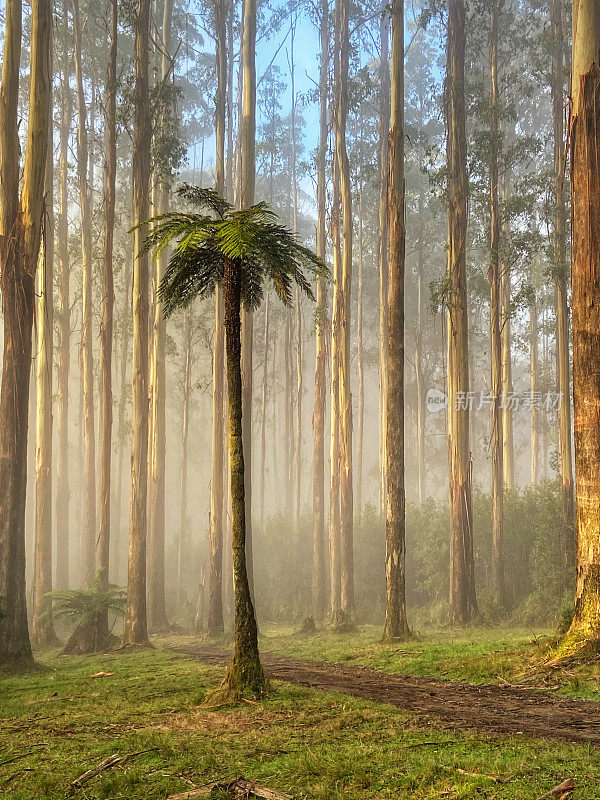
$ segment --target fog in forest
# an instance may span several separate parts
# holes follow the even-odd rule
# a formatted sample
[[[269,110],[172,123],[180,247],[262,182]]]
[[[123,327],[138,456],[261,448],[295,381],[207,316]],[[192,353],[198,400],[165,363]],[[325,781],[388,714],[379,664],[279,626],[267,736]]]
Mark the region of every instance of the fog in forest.
[[[411,3],[403,10],[376,3],[180,1],[38,2],[23,10],[22,53],[4,55],[4,162],[13,150],[25,172],[13,177],[13,197],[37,192],[41,218],[34,294],[30,379],[7,358],[7,306],[12,313],[10,336],[23,325],[19,301],[5,291],[5,391],[19,397],[15,418],[27,410],[29,431],[15,436],[15,460],[26,444],[26,487],[5,475],[16,496],[25,497],[26,601],[33,640],[42,644],[70,634],[73,620],[50,612],[71,591],[128,587],[126,623],[131,642],[168,628],[214,634],[233,624],[235,509],[243,513],[247,579],[259,624],[351,626],[386,619],[386,561],[400,594],[387,600],[401,614],[400,626],[510,620],[516,624],[554,624],[572,614],[575,537],[569,262],[571,257],[570,156],[566,158],[572,10],[560,1]],[[242,271],[237,317],[229,293],[228,269]],[[9,573],[0,587],[8,613],[16,614]],[[23,523],[7,522],[2,557],[8,560],[10,534]],[[124,622],[110,610],[110,629],[120,637]],[[240,471],[236,424],[240,423],[244,472]],[[232,354],[241,329],[241,357]],[[38,111],[38,139],[30,134]]]
[[[98,0],[0,0],[0,321],[0,795],[16,799],[71,797],[185,800],[202,797],[271,800],[441,800],[449,797],[532,800],[600,798],[597,773],[600,615],[600,0]]]

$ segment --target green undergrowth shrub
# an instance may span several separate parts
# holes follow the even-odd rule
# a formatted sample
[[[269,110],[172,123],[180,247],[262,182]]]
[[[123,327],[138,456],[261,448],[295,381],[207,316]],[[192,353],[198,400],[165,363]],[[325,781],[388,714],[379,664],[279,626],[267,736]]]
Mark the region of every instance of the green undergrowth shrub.
[[[564,584],[560,546],[561,502],[558,483],[547,481],[539,485],[505,493],[504,555],[508,609],[496,608],[491,596],[492,556],[491,497],[476,487],[473,492],[474,553],[481,622],[492,624],[510,620],[523,625],[566,625],[572,612],[570,597],[563,596],[561,588]],[[254,525],[254,558],[256,581],[256,596],[259,618],[276,622],[301,622],[311,610],[312,536],[312,518],[306,514],[297,526],[281,516],[269,519],[264,526]],[[449,580],[449,513],[447,502],[429,499],[421,506],[408,502],[406,513],[406,581],[407,601],[419,623],[443,625],[446,621]],[[354,563],[357,617],[363,623],[382,623],[385,604],[385,523],[373,506],[367,506],[355,521]]]

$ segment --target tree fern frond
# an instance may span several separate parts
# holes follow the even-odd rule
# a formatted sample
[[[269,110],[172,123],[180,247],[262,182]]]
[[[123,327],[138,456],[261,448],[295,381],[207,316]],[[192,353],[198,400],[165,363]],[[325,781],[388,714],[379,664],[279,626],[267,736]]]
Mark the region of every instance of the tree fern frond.
[[[177,194],[190,203],[203,208],[212,210],[216,215],[222,219],[233,210],[233,206],[213,189],[193,186],[186,183],[177,189]]]
[[[190,304],[194,298],[208,296],[223,279],[225,263],[232,258],[241,264],[242,272],[241,298],[246,308],[256,308],[262,300],[265,280],[270,281],[282,302],[287,306],[292,304],[294,283],[310,298],[314,300],[311,279],[329,274],[326,265],[309,249],[300,244],[294,234],[279,222],[275,213],[264,203],[259,203],[246,209],[236,210],[214,190],[185,184],[177,191],[181,197],[214,215],[174,212],[158,216],[147,221],[150,226],[142,252],[153,250],[157,256],[171,243],[176,242],[159,289],[166,316]]]

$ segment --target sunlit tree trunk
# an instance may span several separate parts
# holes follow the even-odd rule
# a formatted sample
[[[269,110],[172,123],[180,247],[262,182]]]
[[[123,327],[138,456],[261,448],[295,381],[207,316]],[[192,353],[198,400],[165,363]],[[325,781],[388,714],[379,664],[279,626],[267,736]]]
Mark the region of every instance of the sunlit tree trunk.
[[[379,267],[379,357],[380,389],[379,393],[380,407],[380,445],[379,449],[380,473],[380,512],[382,516],[385,512],[386,496],[386,426],[387,374],[388,296],[388,236],[387,191],[389,158],[388,137],[390,126],[390,84],[389,51],[389,13],[385,2],[382,8],[380,23],[380,59],[379,72],[380,94],[379,135],[379,239],[378,247]]]
[[[359,185],[358,222],[358,249],[358,281],[357,304],[357,329],[356,333],[357,341],[358,403],[358,430],[356,458],[357,464],[356,487],[356,509],[359,519],[362,514],[363,464],[364,418],[364,403],[365,399],[364,386],[363,320],[363,263],[364,259],[363,214],[363,202],[362,197],[363,187],[362,178]]]
[[[346,126],[348,110],[349,30],[349,0],[336,0],[336,12],[340,34],[339,38],[340,44],[336,85],[336,107],[335,148],[340,180],[340,193],[342,217],[342,248],[340,300],[339,351],[339,403],[340,425],[340,505],[341,509],[340,534],[341,609],[347,619],[354,614],[353,516],[352,415],[352,399],[350,381],[350,363],[351,301],[353,226],[350,173],[346,145]]]
[[[529,308],[530,357],[530,396],[534,399],[539,391],[539,368],[538,317],[537,306],[535,298]],[[540,422],[539,408],[536,402],[532,402],[530,416],[530,484],[536,486],[539,481],[539,456]]]
[[[330,453],[329,522],[330,611],[333,624],[338,625],[341,621],[341,569],[340,538],[340,450],[339,438],[340,434],[339,409],[339,348],[341,293],[340,289],[341,279],[340,207],[339,170],[334,159],[333,170],[333,203],[331,213],[331,234],[333,249],[333,284],[331,344]]]
[[[212,444],[210,518],[210,563],[208,625],[208,632],[211,636],[224,630],[222,574],[223,570],[223,472],[224,450],[223,394],[224,372],[224,341],[223,300],[221,288],[217,287],[215,294],[215,319],[213,355]],[[215,23],[217,39],[217,89],[215,113],[216,145],[216,190],[222,197],[225,193],[225,143],[227,72],[226,33],[226,0],[217,0],[215,7]],[[261,492],[264,492],[264,471],[261,477]]]
[[[588,640],[600,638],[600,268],[600,241],[597,234],[600,224],[600,0],[575,0],[573,7],[573,41],[571,94],[572,104],[571,127],[572,267],[574,415],[577,512],[577,571],[575,616],[570,631]]]
[[[471,492],[471,476],[468,403],[462,402],[470,389],[466,271],[466,250],[468,211],[468,192],[465,103],[465,6],[463,0],[450,0],[448,21],[446,97],[447,113],[448,275],[448,436],[450,517],[451,525],[450,550],[450,621],[455,624],[467,623],[477,608],[474,581]]]
[[[36,269],[39,252],[44,202],[44,190],[50,118],[52,6],[49,0],[32,0],[30,23],[30,67],[28,128],[20,201],[19,186],[18,90],[22,26],[22,9],[20,0],[6,0],[4,51],[0,89],[0,279],[4,325],[4,345],[0,399],[0,587],[3,617],[0,621],[0,663],[31,665],[32,656],[27,623],[25,580],[25,511],[27,472],[27,437]]]
[[[59,176],[59,209],[57,225],[58,255],[58,302],[57,349],[58,360],[57,373],[57,404],[58,408],[56,518],[56,589],[67,589],[69,580],[69,516],[70,502],[69,469],[69,394],[71,321],[68,204],[69,204],[68,167],[70,127],[72,119],[72,95],[69,83],[70,71],[66,54],[68,50],[68,19],[67,4],[65,0],[62,10],[63,23],[62,27],[64,62],[61,66],[61,116],[58,172]]]
[[[315,387],[313,415],[313,552],[312,575],[312,607],[317,620],[325,615],[327,598],[326,571],[324,453],[325,439],[326,371],[327,344],[326,335],[327,289],[325,278],[320,276],[317,283],[317,293],[315,363]],[[328,79],[329,57],[329,11],[328,0],[322,0],[320,7],[320,50],[319,103],[319,146],[317,156],[317,232],[316,253],[324,262],[326,255],[326,161],[328,130]]]
[[[100,424],[101,473],[100,482],[100,520],[97,551],[98,582],[100,591],[107,591],[109,584],[109,577],[111,534],[111,474],[113,411],[112,368],[114,290],[113,251],[115,216],[116,170],[117,163],[116,140],[117,49],[118,8],[117,0],[110,0],[110,44],[105,93],[105,133],[106,139],[104,169],[104,204],[105,226],[102,271],[102,298],[100,336],[100,371],[101,379]],[[102,634],[108,634],[108,612],[99,621]]]
[[[241,184],[241,207],[246,208],[254,204],[255,185],[256,79],[255,51],[256,47],[256,0],[243,0],[243,10],[244,22],[242,48],[243,74],[242,122],[240,131],[241,143],[241,168],[240,172]],[[248,579],[252,596],[254,596],[252,531],[252,430],[253,356],[252,352],[253,338],[253,315],[250,311],[242,310],[242,371],[243,393],[243,414],[245,501],[246,522],[245,537]]]
[[[133,309],[132,419],[130,519],[127,606],[123,643],[127,645],[147,642],[146,593],[147,486],[148,419],[148,256],[140,253],[144,240],[145,228],[142,224],[149,216],[149,194],[151,127],[148,77],[149,0],[139,0],[135,18],[135,78],[134,101],[133,176],[134,257],[132,305]]]
[[[569,269],[566,257],[566,213],[564,188],[565,172],[565,149],[563,125],[564,101],[564,60],[563,56],[564,38],[563,14],[561,0],[552,0],[551,11],[552,41],[553,50],[552,83],[554,148],[554,267],[556,283],[557,349],[558,390],[561,394],[558,421],[562,511],[561,515],[562,529],[563,582],[566,589],[570,586],[570,571],[575,561],[575,509],[574,504],[571,426],[570,365],[568,289]]]
[[[52,605],[47,595],[52,589],[52,447],[53,309],[54,230],[53,153],[53,127],[50,123],[46,171],[45,200],[45,215],[37,280],[37,315],[36,402],[35,497],[35,532],[32,624],[31,634],[33,643],[39,648],[57,642],[51,614]],[[48,99],[51,109],[51,94]]]
[[[154,297],[154,312],[152,322],[152,373],[150,459],[150,501],[148,571],[148,625],[151,630],[168,630],[165,590],[165,532],[166,452],[166,325],[162,303],[156,290]],[[166,86],[171,70],[171,34],[173,10],[172,0],[165,0],[163,7],[161,58],[161,85]],[[166,213],[168,209],[169,182],[164,169],[157,177],[158,214]],[[155,279],[155,290],[159,288],[166,267],[167,253],[163,252],[156,260]],[[164,119],[162,124],[168,124],[168,120]]]
[[[391,7],[392,43],[391,50],[391,117],[388,196],[388,211],[390,238],[389,255],[389,322],[387,355],[388,395],[386,402],[387,503],[386,523],[386,617],[383,637],[385,641],[403,639],[410,635],[406,615],[405,588],[405,485],[404,462],[404,303],[405,233],[404,145],[404,0],[393,0]]]
[[[73,25],[78,117],[77,146],[77,167],[81,222],[82,270],[82,318],[81,357],[83,408],[84,497],[83,506],[83,558],[84,580],[89,587],[94,581],[95,573],[96,525],[96,489],[93,352],[92,243],[92,228],[90,196],[88,185],[88,174],[89,152],[86,105],[83,81],[81,31],[79,0],[73,0]]]
[[[504,476],[503,461],[502,378],[501,310],[500,241],[501,223],[499,205],[499,188],[498,183],[500,138],[497,52],[498,48],[498,20],[501,0],[491,0],[491,10],[489,44],[489,55],[491,75],[490,114],[490,259],[489,275],[490,289],[491,383],[492,400],[491,413],[492,498],[492,540],[493,592],[495,601],[501,606],[505,605],[503,545],[503,527],[504,523],[503,500]]]

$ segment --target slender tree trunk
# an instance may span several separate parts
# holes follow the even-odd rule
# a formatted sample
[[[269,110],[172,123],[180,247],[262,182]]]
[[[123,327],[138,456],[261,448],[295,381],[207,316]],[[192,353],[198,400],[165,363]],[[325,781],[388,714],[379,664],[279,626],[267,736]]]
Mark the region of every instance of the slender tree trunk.
[[[295,465],[294,495],[295,501],[294,518],[296,546],[299,542],[299,531],[301,504],[302,446],[302,401],[303,385],[302,362],[302,315],[299,288],[296,284],[295,291],[296,343],[296,388]],[[296,21],[293,17],[291,25],[290,66],[291,90],[291,151],[292,163],[291,167],[293,207],[293,233],[298,236],[298,206],[296,136],[296,104],[294,52]]]
[[[84,584],[86,571],[84,564],[85,558],[85,547],[83,517],[84,505],[84,494],[85,488],[84,481],[80,479],[77,496],[77,505],[76,512],[79,552],[79,565],[80,571],[78,583]],[[80,367],[79,372],[78,421],[79,444],[78,449],[78,468],[77,473],[80,477],[84,475],[83,409],[83,372]],[[79,361],[81,367],[81,349],[79,349]]]
[[[266,683],[259,656],[256,621],[247,569],[245,531],[247,516],[245,506],[245,471],[243,425],[243,410],[241,362],[242,354],[240,331],[241,265],[230,260],[225,266],[224,297],[229,417],[230,482],[231,488],[233,523],[232,543],[235,611],[234,636],[234,654],[223,686],[228,693],[238,698],[245,697],[248,692],[259,698],[266,690]]]
[[[244,23],[242,49],[243,65],[243,89],[241,139],[241,208],[247,208],[254,204],[255,186],[256,76],[255,56],[256,42],[256,0],[243,0]],[[243,414],[243,425],[245,464],[245,501],[246,523],[245,537],[248,579],[252,596],[254,595],[252,532],[252,428],[253,356],[252,352],[253,336],[253,315],[250,311],[242,310],[242,350]]]
[[[133,179],[134,249],[133,294],[132,437],[130,521],[127,609],[123,641],[125,645],[147,642],[146,595],[147,482],[148,416],[148,255],[140,255],[145,233],[144,221],[148,219],[149,199],[151,127],[148,76],[149,0],[139,0],[135,20],[135,79],[134,102]]]
[[[327,287],[324,277],[319,277],[317,285],[315,372],[315,387],[313,417],[313,552],[312,575],[312,606],[316,618],[321,619],[325,616],[327,599],[326,572],[324,456],[325,433],[326,377],[326,333]],[[328,0],[322,0],[320,7],[320,75],[319,79],[320,129],[319,147],[317,157],[317,200],[318,208],[316,253],[324,262],[326,254],[326,161],[328,130],[328,79],[329,57],[329,9]]]
[[[80,203],[83,276],[82,281],[82,323],[81,356],[83,402],[84,498],[83,508],[84,580],[88,586],[93,584],[95,575],[96,523],[96,491],[93,345],[92,250],[92,229],[90,193],[88,187],[88,171],[89,151],[86,108],[82,69],[82,51],[79,0],[73,0],[73,22],[78,115],[77,156],[77,167]]]
[[[554,198],[555,204],[554,251],[556,283],[558,391],[560,395],[558,418],[562,511],[561,516],[562,527],[561,544],[563,562],[563,585],[566,590],[572,585],[570,572],[575,562],[575,517],[571,433],[571,412],[568,291],[569,269],[566,258],[566,214],[564,189],[565,171],[565,150],[563,124],[564,90],[564,61],[563,57],[564,37],[561,0],[552,0],[551,15],[553,55],[552,74],[553,127],[554,131]]]
[[[51,614],[52,605],[47,595],[52,589],[52,427],[53,327],[54,214],[53,169],[53,127],[50,123],[46,171],[45,219],[42,235],[41,255],[38,267],[36,388],[37,400],[35,466],[35,531],[32,630],[32,640],[36,646],[41,647],[57,642]],[[49,101],[51,109],[52,99],[50,94]]]
[[[336,0],[336,13],[339,17],[340,43],[338,71],[336,85],[336,115],[335,138],[336,160],[339,168],[342,217],[342,256],[339,341],[339,356],[340,462],[340,495],[341,517],[340,526],[341,610],[348,620],[355,612],[354,591],[353,538],[352,403],[350,380],[350,360],[352,253],[353,222],[350,174],[346,145],[346,130],[348,94],[349,48],[349,0]]]
[[[192,311],[189,307],[185,312],[184,325],[184,369],[182,399],[181,477],[180,506],[180,526],[178,542],[177,567],[177,595],[180,603],[184,597],[183,586],[183,567],[187,545],[188,519],[187,501],[188,497],[188,464],[190,405],[192,388]]]
[[[600,296],[600,243],[596,232],[600,225],[600,0],[580,0],[573,5],[573,24],[571,146],[571,180],[573,244],[572,267],[574,414],[577,509],[577,570],[575,615],[571,629],[572,633],[586,640],[597,640],[600,636]]]
[[[539,365],[538,342],[538,318],[537,305],[535,299],[529,308],[530,346],[530,395],[532,399],[530,423],[530,447],[531,451],[530,470],[530,484],[536,486],[539,481],[539,451],[540,429],[540,417],[538,404],[534,401],[539,392]]]
[[[343,307],[343,274],[341,228],[341,171],[338,153],[340,90],[340,57],[342,30],[339,0],[336,0],[334,34],[334,72],[335,94],[333,105],[333,111],[335,131],[335,152],[333,162],[333,207],[331,213],[331,233],[333,249],[333,297],[331,351],[331,414],[330,437],[330,510],[329,515],[330,573],[331,577],[330,598],[333,625],[337,627],[343,623],[341,578],[342,567],[341,498],[340,494],[342,462],[340,438],[341,432],[341,404],[340,400],[341,346]]]
[[[339,352],[341,293],[341,266],[339,170],[334,160],[333,171],[333,205],[331,213],[331,235],[333,247],[333,298],[331,342],[331,385],[330,462],[329,524],[330,594],[330,603],[332,621],[335,627],[341,623],[341,565],[340,542],[340,449],[339,438],[340,434],[339,409]]]
[[[111,474],[113,407],[112,374],[114,286],[113,263],[113,250],[115,215],[115,195],[117,158],[116,149],[117,46],[118,12],[117,0],[110,0],[110,45],[106,84],[105,127],[106,143],[104,169],[104,202],[105,228],[102,270],[102,299],[100,337],[100,371],[101,377],[100,432],[101,467],[100,490],[100,521],[97,550],[98,582],[100,591],[107,591],[109,584],[111,521]],[[99,635],[108,635],[108,612],[98,619]]]
[[[504,400],[502,411],[503,439],[503,463],[504,485],[507,490],[512,491],[515,486],[513,412],[511,404],[508,400],[513,391],[512,368],[510,303],[511,299],[511,274],[508,253],[510,230],[510,225],[501,212],[501,221],[502,256],[500,260],[501,290],[501,305],[502,309],[501,318],[501,381]],[[506,165],[503,183],[503,201],[505,208],[510,195],[511,188],[510,181],[510,170]]]
[[[116,511],[112,549],[115,554],[115,578],[117,583],[121,584],[121,556],[122,544],[121,540],[122,526],[121,522],[123,507],[122,495],[123,485],[123,466],[127,441],[127,429],[125,418],[127,399],[127,364],[128,358],[130,306],[130,293],[132,273],[132,260],[127,258],[124,267],[122,298],[120,357],[120,391],[119,391],[117,432],[118,444],[117,479],[117,490],[115,503]]]
[[[280,442],[278,424],[278,393],[274,390],[272,393],[272,434],[271,438],[272,448],[272,460],[274,481],[272,481],[279,492],[276,480],[279,475],[278,464],[278,450],[280,446]],[[277,339],[274,337],[271,367],[271,385],[276,388],[279,377],[277,353]],[[278,504],[274,507],[279,511],[280,507]]]
[[[379,77],[380,86],[379,159],[379,242],[378,246],[379,266],[379,361],[380,383],[379,399],[380,403],[380,444],[379,448],[380,474],[380,514],[384,516],[386,500],[386,434],[385,427],[387,415],[385,405],[387,398],[387,348],[388,326],[388,237],[387,188],[389,165],[388,137],[390,126],[390,84],[389,51],[389,12],[385,1],[382,7],[380,22],[380,54]]]
[[[58,407],[56,519],[56,587],[61,590],[69,587],[69,514],[71,493],[69,483],[69,397],[71,317],[70,300],[70,279],[68,207],[68,162],[70,127],[72,119],[72,96],[69,84],[70,70],[67,63],[68,39],[68,15],[66,0],[63,4],[63,45],[64,60],[61,78],[61,112],[59,170],[59,209],[57,229],[58,247],[58,336],[57,401]]]
[[[32,0],[31,8],[29,114],[21,197],[19,202],[18,89],[22,26],[21,0],[6,0],[4,51],[0,89],[0,283],[4,324],[4,351],[0,397],[0,585],[3,617],[0,621],[0,663],[31,665],[32,656],[27,623],[25,581],[25,511],[27,472],[27,442],[33,318],[35,299],[35,278],[42,226],[44,189],[50,119],[52,5],[48,0]]]
[[[241,153],[242,139],[241,132],[243,121],[243,95],[244,81],[243,77],[244,65],[243,51],[244,47],[244,24],[245,20],[243,3],[242,2],[239,26],[239,43],[237,87],[236,108],[236,116],[237,128],[235,140],[235,145],[233,157],[233,193],[234,205],[239,208],[241,205]]]
[[[293,380],[292,355],[292,319],[289,309],[284,309],[285,323],[283,358],[284,360],[284,395],[283,399],[284,413],[284,483],[283,492],[285,508],[285,515],[290,521],[293,515],[293,474],[294,458],[293,454],[294,444],[293,429],[293,395],[292,384]]]
[[[410,635],[406,615],[405,590],[405,486],[404,463],[404,301],[405,233],[404,150],[404,0],[393,0],[391,8],[392,37],[391,58],[391,117],[388,198],[388,214],[390,230],[389,265],[389,323],[387,356],[388,392],[386,403],[387,501],[386,532],[386,617],[383,637],[385,641],[404,639]]]
[[[450,621],[455,624],[465,624],[477,609],[474,579],[469,428],[469,404],[465,401],[470,390],[466,272],[466,245],[468,214],[468,186],[466,150],[465,85],[464,59],[465,55],[465,6],[463,0],[451,0],[449,7],[447,51],[447,97],[448,245],[448,424],[449,492],[451,528],[450,549]]]
[[[417,394],[417,428],[416,433],[417,455],[417,466],[418,500],[421,505],[425,501],[426,492],[425,455],[425,393],[423,369],[423,328],[424,306],[424,226],[423,222],[424,210],[424,191],[420,190],[418,203],[419,225],[417,263],[417,323],[415,341],[415,378]]]
[[[265,298],[264,319],[263,360],[262,395],[261,420],[261,486],[260,503],[261,525],[262,530],[264,531],[265,521],[265,500],[266,478],[266,441],[267,407],[268,395],[267,391],[268,379],[268,358],[269,350],[270,320],[269,316],[270,308],[270,297],[268,291]]]
[[[502,0],[491,0],[491,12],[489,46],[491,77],[490,112],[490,266],[489,270],[490,292],[491,380],[492,401],[491,416],[492,488],[492,526],[493,593],[495,601],[501,606],[505,605],[504,567],[503,558],[503,491],[504,485],[503,452],[502,387],[501,306],[500,241],[501,222],[500,218],[498,181],[500,138],[497,53],[498,45],[498,19]]]
[[[363,461],[364,423],[364,365],[363,342],[363,263],[364,259],[363,252],[364,248],[363,235],[363,202],[362,197],[363,187],[361,178],[359,190],[358,227],[359,242],[358,265],[357,321],[357,361],[358,383],[358,430],[357,453],[356,509],[359,520],[362,514]],[[361,141],[362,139],[362,119],[361,121]]]
[[[148,625],[151,630],[167,630],[169,626],[166,609],[165,582],[165,534],[166,450],[166,324],[163,307],[158,292],[166,267],[167,253],[163,252],[156,260],[154,307],[152,322],[152,353],[151,436],[149,440],[151,445],[150,464],[150,501],[148,571]],[[162,31],[161,82],[163,86],[167,83],[171,68],[171,35],[173,8],[173,0],[165,0],[163,7]],[[163,165],[157,180],[158,214],[166,213],[168,209],[169,187],[167,168]],[[166,113],[162,123],[169,124]]]
[[[214,635],[224,630],[222,573],[223,569],[223,474],[224,448],[223,393],[224,371],[224,343],[223,300],[221,288],[217,287],[215,295],[215,321],[213,355],[212,455],[210,523],[210,571],[208,621],[208,635]],[[225,140],[227,76],[226,31],[226,0],[217,0],[215,7],[215,17],[217,40],[217,89],[215,115],[216,141],[216,191],[223,196],[225,192]],[[264,472],[261,478],[261,492],[264,493]]]
[[[227,114],[227,152],[225,184],[227,197],[233,199],[233,169],[234,157],[233,134],[233,120],[234,114],[233,91],[234,59],[234,46],[233,23],[235,4],[231,3],[227,5],[227,90],[226,94]]]

